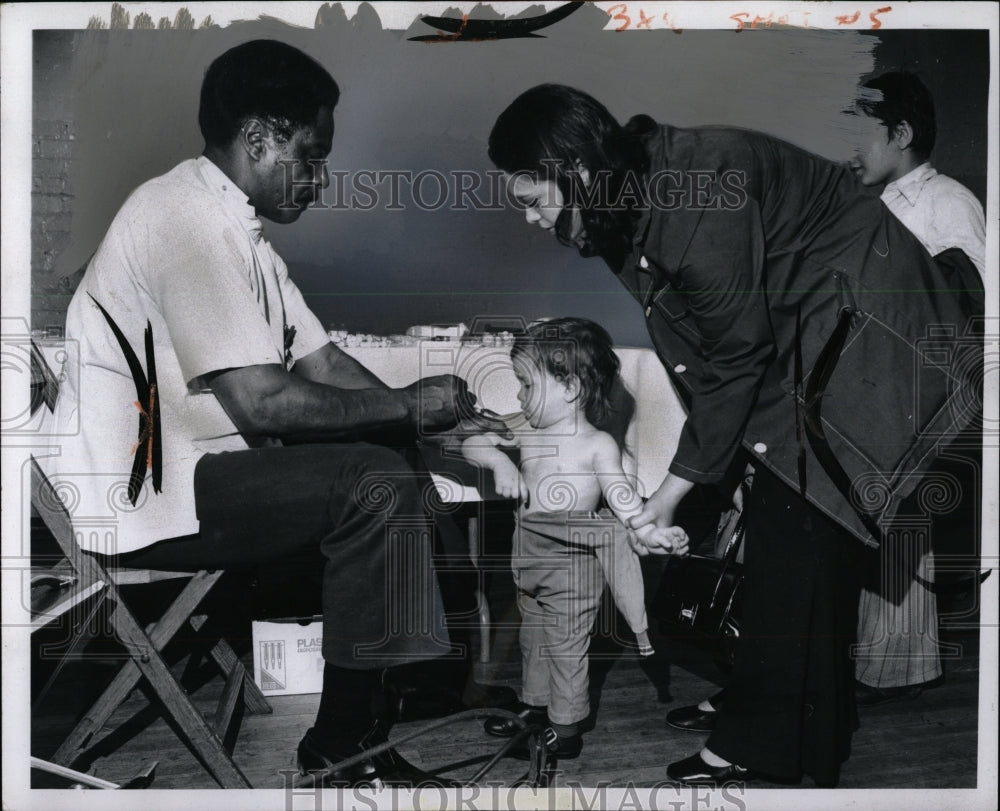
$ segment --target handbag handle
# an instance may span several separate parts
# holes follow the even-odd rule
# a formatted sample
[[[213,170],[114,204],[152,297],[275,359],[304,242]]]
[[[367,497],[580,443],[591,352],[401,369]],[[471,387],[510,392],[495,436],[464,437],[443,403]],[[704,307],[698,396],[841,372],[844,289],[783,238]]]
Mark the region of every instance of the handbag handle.
[[[734,560],[740,549],[745,532],[745,515],[742,508],[740,514],[734,527],[721,558],[723,563],[721,568],[724,572]],[[751,485],[744,479],[740,484],[740,488],[743,498],[744,506],[749,495]]]
[[[745,517],[742,509],[722,556],[717,580],[712,594],[711,605],[715,604],[720,589],[731,566],[735,564],[735,560],[743,541],[745,533]],[[750,488],[745,481],[740,485],[744,498],[744,506]]]

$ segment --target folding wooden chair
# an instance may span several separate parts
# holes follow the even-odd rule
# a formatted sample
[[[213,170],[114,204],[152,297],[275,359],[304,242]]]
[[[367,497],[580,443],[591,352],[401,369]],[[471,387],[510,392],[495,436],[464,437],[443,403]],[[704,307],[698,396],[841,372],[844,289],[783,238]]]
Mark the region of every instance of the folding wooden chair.
[[[92,598],[104,604],[110,628],[129,656],[109,686],[62,743],[51,760],[57,765],[70,767],[78,761],[115,710],[145,677],[155,694],[214,778],[225,788],[251,788],[250,783],[234,762],[225,744],[240,698],[251,713],[271,713],[271,707],[227,641],[219,637],[209,651],[227,680],[211,723],[205,720],[159,653],[183,626],[189,627],[197,634],[206,629],[207,615],[194,613],[222,575],[223,571],[171,572],[117,568],[108,569],[80,548],[69,514],[36,460],[31,458],[31,505],[56,541],[65,559],[47,571],[33,572],[33,576],[64,578],[69,588],[57,604],[41,611],[33,620],[33,629]],[[158,621],[143,629],[122,597],[119,587],[182,578],[189,580]],[[51,411],[59,385],[37,347],[32,343],[33,412],[44,403]],[[66,651],[43,691],[50,685],[81,640],[77,637]],[[91,602],[91,616],[98,608],[98,602]],[[34,382],[37,376],[40,385],[35,392]]]
[[[272,709],[227,641],[219,638],[211,649],[211,656],[227,679],[211,724],[204,719],[159,653],[185,624],[197,632],[204,627],[208,616],[194,613],[223,573],[202,571],[195,574],[128,569],[107,569],[78,546],[70,518],[37,462],[32,458],[32,504],[62,550],[75,581],[70,601],[96,595],[104,598],[111,629],[128,654],[128,659],[104,692],[59,747],[51,760],[58,765],[72,766],[95,741],[95,735],[144,677],[214,778],[225,788],[251,788],[224,745],[240,697],[250,713],[269,713]],[[158,621],[143,629],[121,596],[119,587],[176,578],[189,578],[187,583]]]

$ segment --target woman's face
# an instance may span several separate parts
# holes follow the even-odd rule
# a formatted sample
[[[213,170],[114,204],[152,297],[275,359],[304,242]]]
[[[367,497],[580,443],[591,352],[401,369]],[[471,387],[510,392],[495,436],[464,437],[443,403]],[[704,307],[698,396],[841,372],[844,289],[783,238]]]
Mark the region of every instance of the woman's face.
[[[520,173],[512,179],[511,192],[515,200],[524,207],[526,223],[536,225],[549,232],[554,234],[557,221],[564,209],[564,197],[557,184],[549,180],[542,181]],[[578,248],[583,245],[584,230],[579,210],[573,207],[568,213],[571,219],[568,239]]]

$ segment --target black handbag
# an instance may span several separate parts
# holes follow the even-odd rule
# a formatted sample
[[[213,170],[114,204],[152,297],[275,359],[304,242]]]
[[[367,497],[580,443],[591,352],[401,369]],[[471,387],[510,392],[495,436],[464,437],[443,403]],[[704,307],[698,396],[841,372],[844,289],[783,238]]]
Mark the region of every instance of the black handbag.
[[[683,636],[690,636],[711,647],[719,664],[728,669],[732,664],[739,633],[739,600],[744,566],[736,559],[744,537],[744,517],[741,513],[720,557],[691,554],[685,557],[673,557],[668,561],[659,587],[649,608],[650,614],[661,621],[665,632],[678,632]]]

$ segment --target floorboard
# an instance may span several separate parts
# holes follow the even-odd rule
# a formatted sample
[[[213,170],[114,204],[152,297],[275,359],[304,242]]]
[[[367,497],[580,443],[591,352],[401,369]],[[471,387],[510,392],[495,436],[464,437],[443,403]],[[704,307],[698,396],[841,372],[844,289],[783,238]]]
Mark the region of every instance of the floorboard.
[[[725,678],[709,654],[687,641],[654,636],[658,654],[644,662],[606,638],[596,639],[592,648],[594,726],[586,733],[583,753],[577,760],[560,762],[559,781],[595,785],[651,787],[665,782],[665,765],[698,750],[707,736],[668,728],[663,721],[667,710],[708,697]],[[852,756],[842,770],[841,788],[975,788],[977,776],[979,669],[979,637],[975,632],[948,633],[947,640],[961,645],[960,655],[947,661],[945,683],[914,700],[861,710],[861,726],[854,738]],[[157,761],[155,789],[209,789],[217,786],[192,753],[157,713],[147,710],[144,695],[137,690],[109,721],[111,729],[128,720],[127,727],[94,746],[89,772],[108,781],[123,781]],[[316,714],[318,694],[270,698],[274,714],[243,716],[233,758],[256,788],[284,788],[285,772],[294,769],[294,748]],[[98,659],[69,664],[45,702],[33,715],[31,753],[43,758],[54,750],[115,668]],[[459,779],[468,779],[503,743],[484,734],[480,719],[442,727],[400,747],[404,756],[423,768]],[[519,669],[515,630],[509,622],[495,634],[492,664],[481,669],[481,678],[516,687]],[[505,758],[486,778],[508,785],[525,773],[525,763]],[[224,686],[221,676],[208,681],[195,695],[198,708],[210,713]],[[424,724],[397,724],[392,735],[401,736]],[[246,667],[253,667],[248,645],[241,652]],[[754,788],[790,788],[755,780]],[[808,778],[792,789],[812,786]],[[39,777],[36,786],[48,785]]]

